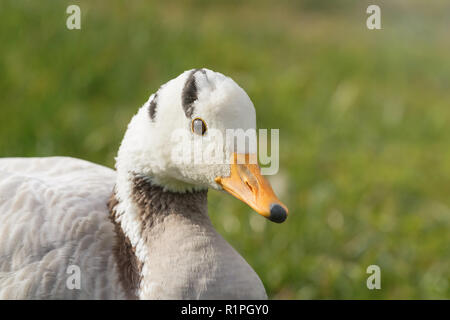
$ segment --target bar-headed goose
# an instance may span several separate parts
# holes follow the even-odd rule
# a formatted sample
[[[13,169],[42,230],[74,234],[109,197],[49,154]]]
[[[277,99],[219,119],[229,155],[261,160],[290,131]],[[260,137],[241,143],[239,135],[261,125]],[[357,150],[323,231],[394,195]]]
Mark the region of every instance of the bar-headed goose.
[[[205,69],[188,70],[164,85],[142,106],[130,122],[116,159],[116,171],[81,160],[63,157],[43,158],[8,158],[0,160],[0,298],[61,299],[267,299],[263,284],[250,266],[215,230],[210,221],[207,210],[207,188],[222,189],[245,202],[262,215],[276,222],[284,222],[288,210],[276,197],[269,184],[261,175],[258,165],[251,162],[257,151],[251,143],[241,145],[234,140],[226,145],[220,137],[222,133],[225,138],[227,129],[256,129],[255,109],[247,94],[231,79],[221,74]],[[197,161],[195,149],[204,155],[214,154],[230,161]]]

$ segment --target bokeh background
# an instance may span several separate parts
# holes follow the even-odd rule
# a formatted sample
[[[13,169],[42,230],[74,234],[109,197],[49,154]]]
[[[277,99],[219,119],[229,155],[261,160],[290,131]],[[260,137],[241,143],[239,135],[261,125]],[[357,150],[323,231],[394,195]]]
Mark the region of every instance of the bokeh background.
[[[247,92],[255,104],[259,128],[280,128],[280,172],[270,180],[280,197],[289,206],[291,215],[283,225],[271,224],[233,197],[214,191],[210,191],[210,214],[217,229],[246,259],[261,277],[271,299],[413,299],[450,298],[450,3],[446,1],[395,0],[391,1],[204,1],[49,1],[1,0],[0,5],[0,157],[61,155],[77,157],[113,167],[116,152],[129,120],[136,111],[159,86],[188,68],[205,67],[221,72],[235,79]],[[66,9],[69,4],[79,4],[82,12],[82,29],[70,31],[66,28]],[[366,27],[366,8],[370,3],[381,6],[382,30],[369,31]],[[366,268],[373,263],[381,267],[381,290],[368,290]]]

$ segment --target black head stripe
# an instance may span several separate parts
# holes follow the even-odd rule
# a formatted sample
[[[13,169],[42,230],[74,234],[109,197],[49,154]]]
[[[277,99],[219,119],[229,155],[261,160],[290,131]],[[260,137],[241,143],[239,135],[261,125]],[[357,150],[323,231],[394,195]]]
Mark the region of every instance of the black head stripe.
[[[197,94],[198,92],[195,80],[195,73],[200,70],[203,70],[201,69],[194,69],[190,74],[187,79],[184,87],[182,91],[182,104],[186,117],[191,118],[194,111],[194,108],[193,103],[198,99]]]
[[[156,113],[157,102],[158,94],[156,93],[154,97],[150,103],[149,108],[149,115],[152,121],[154,120]]]

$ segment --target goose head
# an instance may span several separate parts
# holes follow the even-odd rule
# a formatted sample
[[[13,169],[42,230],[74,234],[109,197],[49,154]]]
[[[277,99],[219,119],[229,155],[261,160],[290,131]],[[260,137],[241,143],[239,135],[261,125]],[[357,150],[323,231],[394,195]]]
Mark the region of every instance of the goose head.
[[[139,110],[129,124],[124,138],[120,147],[116,163],[118,173],[124,177],[131,174],[147,178],[151,183],[158,185],[171,192],[189,192],[211,188],[225,191],[246,203],[257,212],[272,221],[280,223],[286,219],[288,211],[285,205],[278,199],[268,181],[262,176],[257,162],[256,129],[256,117],[254,105],[244,90],[230,78],[220,73],[205,69],[195,69],[187,71],[160,87]]]

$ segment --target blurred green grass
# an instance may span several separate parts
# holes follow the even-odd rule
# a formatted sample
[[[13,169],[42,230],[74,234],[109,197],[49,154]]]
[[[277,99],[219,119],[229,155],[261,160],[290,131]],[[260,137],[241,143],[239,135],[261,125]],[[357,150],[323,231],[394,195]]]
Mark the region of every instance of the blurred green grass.
[[[382,7],[382,31],[368,31],[365,26],[367,1],[249,1],[244,4],[236,1],[177,1],[155,2],[46,1],[5,0],[0,3],[0,91],[2,95],[0,118],[0,157],[65,155],[82,158],[112,167],[117,149],[130,117],[160,85],[185,70],[197,67],[207,67],[232,77],[248,92],[257,109],[258,126],[262,128],[280,128],[281,169],[279,175],[272,177],[273,185],[290,209],[291,217],[282,225],[269,224],[233,197],[210,191],[210,214],[217,229],[249,262],[261,277],[271,298],[280,299],[338,298],[375,299],[387,298],[410,299],[450,298],[450,129],[450,77],[449,4],[444,1],[370,1]],[[67,4],[79,4],[82,11],[82,30],[70,31],[65,28]],[[381,266],[381,290],[368,291],[366,269],[371,263]]]

